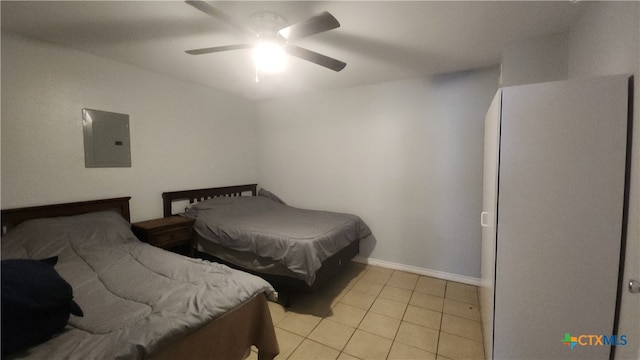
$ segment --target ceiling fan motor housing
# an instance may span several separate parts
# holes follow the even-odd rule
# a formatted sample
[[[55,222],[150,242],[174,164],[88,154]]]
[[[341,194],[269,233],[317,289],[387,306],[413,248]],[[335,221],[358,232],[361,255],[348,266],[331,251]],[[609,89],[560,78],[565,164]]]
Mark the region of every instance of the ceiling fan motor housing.
[[[283,36],[279,36],[278,31],[284,28],[288,25],[288,21],[282,16],[274,12],[268,11],[261,11],[251,15],[251,26],[261,40],[275,40],[277,39],[284,40]]]

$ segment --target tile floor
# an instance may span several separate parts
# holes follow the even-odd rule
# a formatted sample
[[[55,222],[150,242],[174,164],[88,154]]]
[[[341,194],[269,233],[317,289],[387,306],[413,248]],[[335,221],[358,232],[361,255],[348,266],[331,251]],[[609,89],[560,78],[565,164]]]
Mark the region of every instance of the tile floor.
[[[275,303],[269,304],[281,351],[276,359],[372,359],[436,359],[441,360],[484,359],[477,287],[405,272],[351,262],[348,268],[331,282],[312,294],[300,294],[292,298],[292,306],[287,308]],[[258,358],[254,351],[251,357]]]

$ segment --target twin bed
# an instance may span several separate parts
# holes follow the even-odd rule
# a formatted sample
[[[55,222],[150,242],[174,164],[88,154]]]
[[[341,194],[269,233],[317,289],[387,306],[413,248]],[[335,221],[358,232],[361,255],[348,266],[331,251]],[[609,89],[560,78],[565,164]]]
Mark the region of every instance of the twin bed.
[[[2,226],[5,233],[2,238],[2,259],[41,259],[57,257],[56,271],[72,286],[74,299],[84,313],[83,317],[71,315],[64,330],[46,342],[2,357],[37,359],[61,358],[78,359],[137,358],[164,359],[240,359],[249,354],[251,345],[255,345],[260,359],[272,359],[279,352],[267,301],[277,295],[269,283],[255,276],[218,264],[173,254],[143,243],[136,239],[130,229],[128,197],[95,201],[7,210],[2,210]]]
[[[233,267],[258,275],[266,279],[279,290],[314,290],[320,286],[358,254],[360,241],[371,234],[369,227],[357,216],[350,214],[302,209],[289,206],[273,194],[263,189],[258,192],[256,184],[168,192],[163,193],[164,216],[172,216],[173,203],[190,203],[180,215],[195,218],[194,235],[198,255],[226,263]]]

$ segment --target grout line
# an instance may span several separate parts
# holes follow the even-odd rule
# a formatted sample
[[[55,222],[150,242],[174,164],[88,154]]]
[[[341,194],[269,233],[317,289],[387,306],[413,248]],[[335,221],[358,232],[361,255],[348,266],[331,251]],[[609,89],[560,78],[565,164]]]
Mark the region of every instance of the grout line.
[[[444,314],[444,300],[443,301],[443,308],[442,308],[440,324],[438,334],[438,338],[436,346],[436,358],[437,358],[440,348],[440,344],[442,329]],[[448,284],[449,286],[449,281],[446,281],[445,286],[444,293],[444,297],[443,299],[446,299],[447,290]]]
[[[404,320],[404,318],[409,307],[409,304],[415,290],[414,290],[416,286],[414,284],[413,290],[411,290],[411,296],[409,297],[409,301],[405,305],[404,310],[400,319],[400,323],[394,335],[391,346],[387,355],[386,359],[388,359],[391,353],[391,349],[392,349],[396,341],[397,336]],[[388,301],[392,301],[394,300],[390,300]],[[393,277],[393,272],[392,275]]]

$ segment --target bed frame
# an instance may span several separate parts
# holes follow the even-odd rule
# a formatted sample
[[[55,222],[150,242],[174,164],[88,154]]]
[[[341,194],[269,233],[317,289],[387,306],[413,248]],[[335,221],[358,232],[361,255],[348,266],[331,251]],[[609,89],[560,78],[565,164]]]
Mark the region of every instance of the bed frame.
[[[271,317],[267,299],[263,294],[258,294],[241,305],[195,331],[166,345],[145,358],[154,360],[175,359],[197,360],[204,359],[241,359],[247,356],[252,344],[258,348],[258,359],[272,359],[279,353],[279,349]],[[39,206],[1,210],[1,218],[3,233],[22,222],[30,219],[77,215],[99,211],[114,211],[130,222],[129,197],[115,198]]]
[[[211,188],[188,190],[168,192],[164,192],[162,195],[163,201],[163,210],[164,218],[173,215],[171,206],[173,202],[188,200],[190,204],[217,197],[233,197],[242,196],[246,193],[251,192],[251,196],[257,196],[257,184],[247,184],[245,185],[241,185]]]
[[[59,204],[29,207],[1,210],[2,234],[24,221],[32,219],[41,218],[78,215],[92,212],[103,211],[114,211],[120,214],[128,221],[130,221],[130,214],[129,201],[131,197],[120,197],[115,198],[78,202]]]
[[[287,296],[282,296],[291,291],[300,292],[311,292],[321,286],[359,253],[359,241],[355,241],[337,253],[323,261],[321,267],[316,273],[316,281],[310,286],[300,279],[282,275],[277,275],[262,273],[233,264],[219,258],[211,254],[195,251],[196,256],[209,260],[223,263],[229,266],[261,277],[271,283],[279,292],[284,301],[285,305],[289,305],[289,300]],[[251,196],[257,196],[257,184],[246,184],[233,186],[166,192],[162,193],[163,201],[164,216],[172,216],[172,202],[188,200],[190,204],[217,197],[236,197],[251,193]]]

